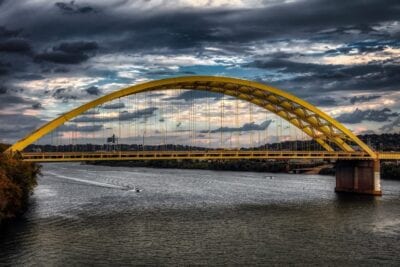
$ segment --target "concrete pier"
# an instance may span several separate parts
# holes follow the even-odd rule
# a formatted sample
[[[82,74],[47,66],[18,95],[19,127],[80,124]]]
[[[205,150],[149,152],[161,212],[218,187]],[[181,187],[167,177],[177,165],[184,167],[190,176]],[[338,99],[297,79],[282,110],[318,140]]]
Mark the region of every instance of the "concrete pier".
[[[335,192],[347,192],[363,194],[375,195],[379,196],[383,194],[382,193],[380,183],[380,161],[378,160],[373,161],[369,160],[344,160],[336,162],[336,185]]]

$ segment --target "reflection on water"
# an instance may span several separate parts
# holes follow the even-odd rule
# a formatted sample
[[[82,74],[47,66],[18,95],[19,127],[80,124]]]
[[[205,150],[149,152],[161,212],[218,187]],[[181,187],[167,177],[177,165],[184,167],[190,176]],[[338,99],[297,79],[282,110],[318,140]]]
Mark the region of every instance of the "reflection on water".
[[[0,265],[125,265],[144,264],[159,265],[206,264],[211,265],[276,264],[342,264],[395,265],[399,263],[400,231],[400,182],[383,181],[384,197],[378,197],[334,194],[333,190],[335,181],[330,176],[277,174],[272,180],[264,173],[251,173],[135,168],[114,168],[72,164],[48,164],[44,166],[42,177],[32,199],[32,205],[25,218],[2,228],[0,234]],[[124,189],[137,186],[143,190],[139,193]]]

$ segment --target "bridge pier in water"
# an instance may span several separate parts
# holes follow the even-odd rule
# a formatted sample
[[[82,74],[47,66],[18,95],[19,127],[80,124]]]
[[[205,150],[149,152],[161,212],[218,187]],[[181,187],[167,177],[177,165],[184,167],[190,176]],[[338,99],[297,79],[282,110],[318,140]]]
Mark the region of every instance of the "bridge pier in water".
[[[373,195],[378,196],[382,195],[380,183],[380,160],[339,160],[336,164],[336,185],[335,192],[347,192],[352,193]]]

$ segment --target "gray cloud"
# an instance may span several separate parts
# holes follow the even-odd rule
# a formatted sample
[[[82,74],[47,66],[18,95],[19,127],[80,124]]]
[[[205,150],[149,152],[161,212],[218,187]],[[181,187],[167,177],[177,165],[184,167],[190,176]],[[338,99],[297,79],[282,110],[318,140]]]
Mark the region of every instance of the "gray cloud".
[[[374,110],[370,109],[366,110],[361,110],[357,108],[354,112],[348,113],[344,113],[337,117],[336,119],[341,122],[343,123],[347,123],[352,124],[359,123],[363,121],[367,121],[384,122],[389,120],[390,118],[395,117],[399,115],[398,113],[394,112],[387,108],[385,108],[381,110]]]
[[[287,59],[274,59],[270,60],[258,60],[245,64],[244,67],[249,67],[270,70],[277,70],[283,75],[287,74],[289,78],[276,81],[269,81],[268,77],[260,79],[263,82],[273,84],[281,88],[285,88],[296,93],[300,96],[304,97],[313,96],[316,92],[320,93],[327,93],[333,91],[353,91],[357,90],[370,91],[376,90],[383,91],[391,91],[398,90],[398,84],[400,84],[400,76],[396,74],[400,71],[400,65],[395,62],[388,61],[385,64],[376,62],[362,65],[342,65],[324,64],[295,62]]]
[[[34,101],[29,99],[27,99],[22,97],[15,92],[15,90],[4,88],[6,87],[0,87],[0,110],[10,108],[15,108],[23,106],[30,108],[34,105],[38,103]]]
[[[310,38],[310,33],[316,39],[348,38],[348,30],[359,30],[360,34],[369,35],[376,33],[371,27],[379,23],[399,20],[399,4],[396,0],[370,1],[355,0],[350,2],[341,1],[334,4],[327,0],[313,0],[309,1],[298,1],[259,8],[234,9],[226,10],[222,8],[216,9],[197,10],[192,8],[183,9],[173,8],[165,2],[152,12],[143,12],[134,10],[128,13],[121,12],[124,8],[129,9],[130,1],[123,3],[119,2],[116,10],[117,1],[110,1],[98,4],[102,12],[87,16],[59,16],[59,12],[49,12],[40,16],[35,13],[35,18],[24,15],[29,28],[36,36],[44,36],[44,32],[51,38],[56,36],[68,39],[85,36],[92,39],[100,35],[110,40],[115,49],[119,50],[123,49],[148,51],[157,48],[168,48],[181,49],[194,48],[207,44],[224,42],[228,41],[237,44],[247,44],[251,42],[262,40]],[[79,5],[74,2],[59,2],[54,5],[65,14],[83,14],[94,13],[96,8],[86,5]],[[65,27],[56,27],[51,23],[56,16]],[[123,38],[115,38],[115,32],[124,33]],[[41,13],[39,4],[36,9]],[[98,15],[98,20],[92,17]],[[25,10],[21,8],[21,13]]]
[[[254,122],[246,123],[241,126],[242,127],[221,127],[210,131],[210,133],[229,132],[235,132],[242,131],[240,132],[251,131],[258,131],[265,130],[269,127],[272,122],[272,120],[267,120],[259,124],[257,124]],[[208,131],[201,131],[201,133],[208,133]]]
[[[125,104],[122,102],[114,102],[116,103],[106,104],[101,107],[104,109],[120,109],[125,107]]]
[[[331,97],[310,97],[306,99],[311,103],[317,106],[337,106],[338,104],[337,100],[335,98]]]
[[[87,61],[90,57],[94,55],[93,52],[97,50],[98,46],[96,42],[86,42],[80,41],[78,42],[70,42],[62,43],[59,45],[52,48],[51,50],[36,54],[34,58],[36,62],[42,62],[44,61],[61,64],[78,64]]]
[[[99,95],[101,93],[98,87],[96,86],[92,86],[88,88],[85,91],[90,95]]]
[[[364,95],[362,96],[354,96],[349,99],[350,103],[353,104],[360,102],[366,102],[377,99],[381,98],[381,96],[379,95],[370,95],[364,96]]]
[[[21,31],[20,29],[18,30],[12,30],[5,28],[7,27],[1,26],[0,27],[0,38],[9,38],[16,37],[20,35]]]
[[[79,5],[74,2],[76,1],[72,1],[68,2],[59,2],[55,3],[55,6],[64,13],[67,14],[82,14],[95,13],[97,12],[96,9],[88,5]]]
[[[72,93],[71,89],[67,88],[58,88],[53,91],[52,96],[56,99],[61,100],[64,102],[68,102],[69,100],[73,100],[77,99],[77,96]]]
[[[60,126],[57,130],[61,132],[72,132],[70,131],[77,132],[94,132],[99,131],[103,129],[103,125],[89,125],[79,126],[75,124],[67,124],[69,125],[64,125]]]
[[[133,112],[129,112],[125,111],[120,113],[119,118],[119,120],[124,121],[129,120],[144,119],[149,118],[155,115],[155,112],[159,109],[156,107],[150,107],[148,108],[147,108],[139,110]]]
[[[0,52],[20,53],[26,53],[31,51],[31,47],[28,41],[23,39],[7,39],[9,40],[1,41],[0,42]]]
[[[180,100],[189,101],[195,99],[201,99],[208,98],[219,99],[223,97],[223,95],[218,93],[204,91],[196,90],[187,90],[189,91],[185,91],[176,96],[167,98],[164,100]]]
[[[145,119],[149,118],[155,115],[155,112],[159,109],[155,107],[150,107],[131,112],[125,111],[118,113],[120,114],[116,117],[100,117],[88,116],[86,115],[80,116],[74,119],[73,122],[104,122],[119,121],[123,121]]]
[[[396,119],[389,123],[384,125],[380,128],[381,131],[385,133],[389,132],[393,132],[400,129],[400,117],[397,117]]]
[[[39,109],[43,109],[42,104],[40,103],[35,103],[33,104],[32,105],[32,109],[37,109],[35,110]]]
[[[80,53],[97,50],[99,48],[97,43],[95,42],[88,42],[80,41],[78,42],[62,43],[58,46],[54,47],[53,50],[60,51],[62,51],[66,53]]]
[[[78,64],[83,62],[89,59],[89,57],[85,54],[80,53],[78,54],[71,54],[59,51],[49,51],[51,52],[46,52],[38,54],[34,57],[37,62],[45,61],[62,64]]]
[[[12,142],[25,136],[32,131],[44,123],[44,121],[34,116],[19,114],[0,114],[0,137],[3,141],[8,142]]]
[[[42,79],[81,77],[97,78],[100,82],[92,85],[107,88],[107,84],[132,83],[136,78],[124,78],[117,72],[130,63],[128,55],[138,58],[142,55],[154,56],[161,55],[173,58],[177,55],[191,55],[195,58],[213,61],[212,66],[194,66],[186,69],[182,67],[185,63],[171,63],[175,68],[164,67],[165,62],[139,62],[135,69],[141,78],[149,79],[193,73],[238,76],[275,85],[307,99],[318,106],[332,106],[342,104],[331,95],[370,92],[378,92],[382,95],[388,91],[398,90],[400,66],[398,58],[385,54],[387,48],[400,49],[400,31],[390,24],[400,20],[400,4],[398,0],[373,1],[369,0],[337,1],[321,0],[278,2],[258,8],[251,7],[231,9],[225,7],[200,9],[194,8],[180,8],[163,0],[156,8],[147,13],[146,7],[154,3],[144,1],[141,5],[142,9],[134,9],[135,1],[110,0],[105,2],[97,1],[95,5],[72,1],[60,1],[55,4],[35,1],[28,5],[23,1],[6,1],[1,7],[7,7],[0,19],[0,32],[0,84],[15,85],[20,82]],[[364,64],[334,65],[325,64],[319,59],[344,55],[356,55],[368,57],[370,53],[380,53],[388,58]],[[88,89],[76,93],[66,90],[55,93],[53,97],[66,101],[77,98],[77,94],[82,97],[99,94],[96,89]],[[204,92],[194,93],[185,92],[171,100],[189,101],[193,98],[204,99],[208,94]],[[354,104],[374,100],[361,97],[347,100]],[[249,62],[240,66],[223,60],[235,62]],[[102,62],[103,58],[111,59],[112,64]],[[320,49],[315,50],[311,48],[316,43]],[[25,103],[29,109],[35,103]],[[2,105],[6,110],[12,105]],[[30,95],[38,94],[31,89]],[[219,59],[219,55],[229,59]],[[23,101],[14,97],[13,101]],[[224,67],[214,65],[221,63]],[[214,99],[221,97],[215,94]]]
[[[0,61],[0,76],[5,75],[9,73],[9,69],[11,68],[11,64],[9,63],[5,63]]]

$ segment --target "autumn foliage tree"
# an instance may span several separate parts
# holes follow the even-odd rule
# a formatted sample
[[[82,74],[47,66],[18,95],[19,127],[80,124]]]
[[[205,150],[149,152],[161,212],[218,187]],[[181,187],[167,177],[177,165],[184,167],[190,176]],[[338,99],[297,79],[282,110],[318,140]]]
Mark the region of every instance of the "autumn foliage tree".
[[[40,173],[40,166],[36,164],[19,160],[17,155],[12,156],[1,153],[9,146],[0,143],[0,220],[14,217],[21,212],[26,205],[30,195],[37,184],[37,177]]]

